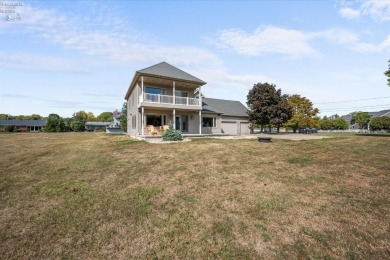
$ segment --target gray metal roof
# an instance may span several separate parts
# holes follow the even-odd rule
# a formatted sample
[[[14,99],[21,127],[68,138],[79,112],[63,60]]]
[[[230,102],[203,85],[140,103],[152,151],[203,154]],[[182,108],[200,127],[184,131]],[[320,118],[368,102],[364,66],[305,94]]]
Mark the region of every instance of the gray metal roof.
[[[368,112],[368,114],[372,116],[371,119],[378,117],[384,116],[390,116],[390,109],[386,110],[384,110],[376,112]],[[347,115],[341,116],[341,118],[342,118],[348,122],[349,122],[353,119],[351,118],[358,112],[353,112]]]
[[[138,71],[136,72],[143,74],[153,75],[158,76],[172,78],[188,81],[195,82],[202,84],[202,85],[207,83],[198,78],[193,76],[188,73],[177,68],[171,65],[166,62],[162,62],[157,64]]]
[[[101,122],[89,121],[84,124],[87,126],[107,126],[111,124],[113,122]]]
[[[46,120],[0,120],[0,125],[3,126],[9,125],[18,126],[45,126],[46,124]]]
[[[248,116],[247,112],[247,108],[239,101],[226,100],[210,98],[203,98],[202,101],[202,112],[214,112],[220,114],[234,116]]]

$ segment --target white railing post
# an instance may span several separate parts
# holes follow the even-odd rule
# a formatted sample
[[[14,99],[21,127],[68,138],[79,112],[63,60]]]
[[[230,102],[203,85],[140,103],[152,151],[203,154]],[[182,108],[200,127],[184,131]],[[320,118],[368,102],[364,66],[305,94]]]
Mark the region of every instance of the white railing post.
[[[158,103],[161,103],[161,98],[159,93],[158,96]]]
[[[188,96],[186,102],[187,100],[187,107],[189,105],[189,101],[188,103],[189,99]]]
[[[198,105],[202,107],[202,97],[201,90],[201,86],[199,86],[199,104]]]

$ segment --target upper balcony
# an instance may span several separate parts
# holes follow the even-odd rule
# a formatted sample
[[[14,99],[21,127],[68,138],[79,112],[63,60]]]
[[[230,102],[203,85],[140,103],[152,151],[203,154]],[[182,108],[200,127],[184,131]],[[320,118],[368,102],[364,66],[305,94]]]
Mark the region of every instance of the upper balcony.
[[[184,97],[168,95],[157,94],[147,93],[143,93],[143,95],[141,94],[139,98],[139,106],[155,107],[166,108],[170,108],[191,109],[200,110],[201,108],[200,102],[198,98]]]

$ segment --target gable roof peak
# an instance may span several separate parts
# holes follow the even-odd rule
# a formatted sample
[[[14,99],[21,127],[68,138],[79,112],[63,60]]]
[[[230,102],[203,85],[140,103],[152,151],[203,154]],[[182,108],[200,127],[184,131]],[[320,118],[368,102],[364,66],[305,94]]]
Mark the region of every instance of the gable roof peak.
[[[137,73],[144,74],[145,74],[163,77],[172,78],[180,80],[189,81],[198,83],[202,85],[206,84],[206,82],[170,64],[164,61],[159,63],[143,69],[137,71]]]

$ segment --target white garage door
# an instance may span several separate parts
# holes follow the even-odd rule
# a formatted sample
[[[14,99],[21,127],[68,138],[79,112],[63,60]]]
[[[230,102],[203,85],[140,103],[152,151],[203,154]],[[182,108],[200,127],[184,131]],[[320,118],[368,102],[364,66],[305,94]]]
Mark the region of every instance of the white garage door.
[[[240,123],[240,134],[250,134],[249,123]]]
[[[237,124],[236,122],[232,122],[222,121],[221,127],[222,133],[228,134],[232,134],[236,135],[237,133]]]

